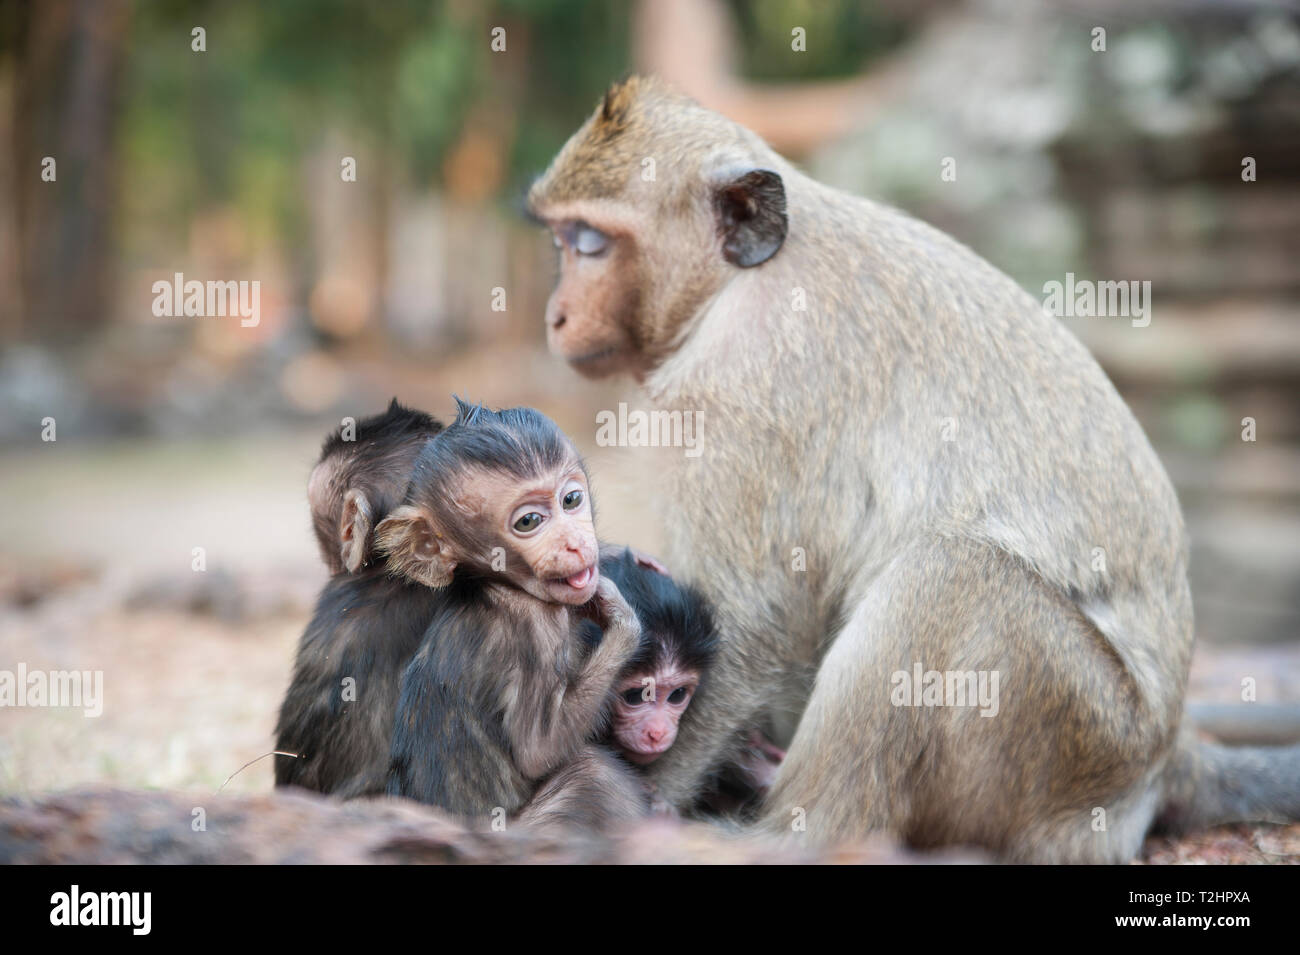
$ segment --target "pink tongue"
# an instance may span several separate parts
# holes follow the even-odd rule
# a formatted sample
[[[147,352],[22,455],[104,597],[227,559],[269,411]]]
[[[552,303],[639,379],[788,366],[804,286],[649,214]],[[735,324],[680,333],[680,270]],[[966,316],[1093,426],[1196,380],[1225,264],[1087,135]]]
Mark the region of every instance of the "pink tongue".
[[[588,568],[566,579],[566,582],[575,589],[582,589],[589,582],[591,575],[591,569]]]

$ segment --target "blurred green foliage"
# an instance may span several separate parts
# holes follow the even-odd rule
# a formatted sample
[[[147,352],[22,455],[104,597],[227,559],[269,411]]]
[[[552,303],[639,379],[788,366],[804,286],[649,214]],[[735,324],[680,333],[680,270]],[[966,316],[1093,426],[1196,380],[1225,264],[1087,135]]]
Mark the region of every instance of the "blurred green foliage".
[[[154,0],[133,5],[120,129],[126,247],[130,255],[133,228],[155,241],[179,242],[195,210],[214,203],[231,204],[255,240],[274,233],[298,235],[305,230],[301,159],[329,133],[358,138],[384,158],[387,173],[423,186],[441,183],[443,163],[476,109],[508,131],[504,199],[515,199],[531,175],[538,173],[608,85],[629,71],[632,2],[587,3],[576,0],[500,0],[491,4],[458,0],[326,0],[237,3]],[[849,75],[901,37],[901,21],[874,4],[846,0],[731,2],[740,29],[746,74],[759,80]],[[789,57],[790,24],[806,27],[817,56]],[[498,25],[507,29],[507,55],[491,51],[491,30]],[[206,53],[191,51],[191,29],[206,29]]]
[[[521,113],[528,120],[520,124],[512,156],[512,171],[517,180],[541,171],[579,123],[594,107],[610,84],[631,72],[630,43],[632,4],[626,0],[603,3],[576,3],[569,0],[506,0],[501,6],[526,18],[530,25],[529,73],[527,87],[521,91]]]
[[[164,2],[139,3],[133,9],[121,130],[126,222],[147,223],[151,235],[170,228],[175,241],[198,204],[231,202],[254,233],[279,226],[292,233],[303,227],[300,157],[330,131],[360,137],[384,156],[390,172],[419,184],[438,184],[442,165],[473,108],[512,112],[509,180],[516,183],[542,167],[612,79],[628,71],[629,3],[579,4],[570,0],[509,0],[483,5],[445,0],[392,0],[363,4],[345,0],[251,4]],[[508,55],[499,57],[489,47],[493,26],[506,28]],[[206,29],[206,53],[191,51],[191,29]]]
[[[870,0],[728,0],[740,31],[742,57],[740,63],[742,74],[756,80],[802,80],[840,78],[856,74],[875,57],[897,45],[906,35],[907,26],[904,19]],[[791,57],[792,29],[799,26],[805,30],[808,49],[815,49],[817,54]]]

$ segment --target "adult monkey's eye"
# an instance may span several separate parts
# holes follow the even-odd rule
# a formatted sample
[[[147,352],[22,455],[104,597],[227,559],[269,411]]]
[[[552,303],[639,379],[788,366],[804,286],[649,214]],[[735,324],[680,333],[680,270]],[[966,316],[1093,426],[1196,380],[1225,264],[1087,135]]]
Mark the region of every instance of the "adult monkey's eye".
[[[601,254],[608,246],[608,238],[605,234],[594,228],[584,224],[577,227],[575,232],[574,245],[575,250],[580,254],[592,256]]]
[[[536,512],[530,512],[517,519],[513,526],[515,530],[523,533],[527,533],[532,531],[539,527],[543,520],[543,516]]]
[[[642,688],[634,688],[624,691],[621,695],[624,703],[635,706],[644,702],[643,697],[643,692]]]
[[[568,492],[564,497],[562,503],[565,510],[573,510],[580,506],[583,500],[583,491],[575,489]]]

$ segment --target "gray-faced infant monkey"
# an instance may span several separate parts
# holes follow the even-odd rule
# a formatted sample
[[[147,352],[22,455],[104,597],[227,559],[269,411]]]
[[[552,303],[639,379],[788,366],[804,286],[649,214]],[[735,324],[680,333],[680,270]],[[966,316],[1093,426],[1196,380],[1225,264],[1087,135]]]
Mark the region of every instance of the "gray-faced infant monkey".
[[[385,792],[390,742],[401,674],[417,649],[440,598],[436,592],[390,574],[382,556],[373,553],[373,526],[402,501],[416,456],[428,439],[443,429],[439,422],[423,412],[403,407],[394,399],[384,413],[359,420],[352,435],[340,428],[327,437],[309,482],[308,494],[314,526],[323,558],[334,574],[319,596],[314,616],[299,644],[293,676],[278,717],[276,749],[299,756],[275,756],[276,786],[292,785],[347,797]]]
[[[529,823],[560,823],[599,827],[647,812],[647,793],[635,773],[611,752],[597,745],[614,683],[637,649],[641,633],[636,615],[610,579],[600,575],[587,470],[573,445],[553,422],[533,409],[488,410],[459,401],[456,421],[421,450],[405,502],[378,526],[378,541],[391,570],[443,596],[419,649],[403,677],[393,735],[388,790],[472,818],[503,813]]]

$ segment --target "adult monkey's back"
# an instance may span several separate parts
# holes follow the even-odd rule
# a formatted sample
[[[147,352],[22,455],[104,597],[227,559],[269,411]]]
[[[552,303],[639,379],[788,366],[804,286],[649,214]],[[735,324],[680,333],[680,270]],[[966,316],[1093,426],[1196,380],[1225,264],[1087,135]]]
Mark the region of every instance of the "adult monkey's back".
[[[1139,426],[1087,350],[1015,283],[949,237],[894,210],[833,190],[801,174],[753,134],[653,81],[635,78],[615,87],[530,191],[530,204],[563,244],[563,271],[546,313],[551,347],[585,375],[631,372],[658,408],[697,411],[703,423],[703,455],[680,460],[666,480],[672,569],[698,581],[716,602],[725,643],[710,683],[655,776],[663,796],[684,804],[762,712],[804,712],[766,809],[766,824],[780,830],[805,817],[808,837],[828,842],[883,828],[919,845],[975,843],[1020,860],[1116,861],[1132,858],[1155,817],[1186,826],[1236,818],[1295,815],[1300,808],[1300,751],[1231,751],[1199,744],[1179,730],[1192,638],[1185,532],[1173,488]],[[894,705],[892,674],[925,670],[998,673],[998,708]],[[791,569],[796,547],[806,552],[807,572]]]

